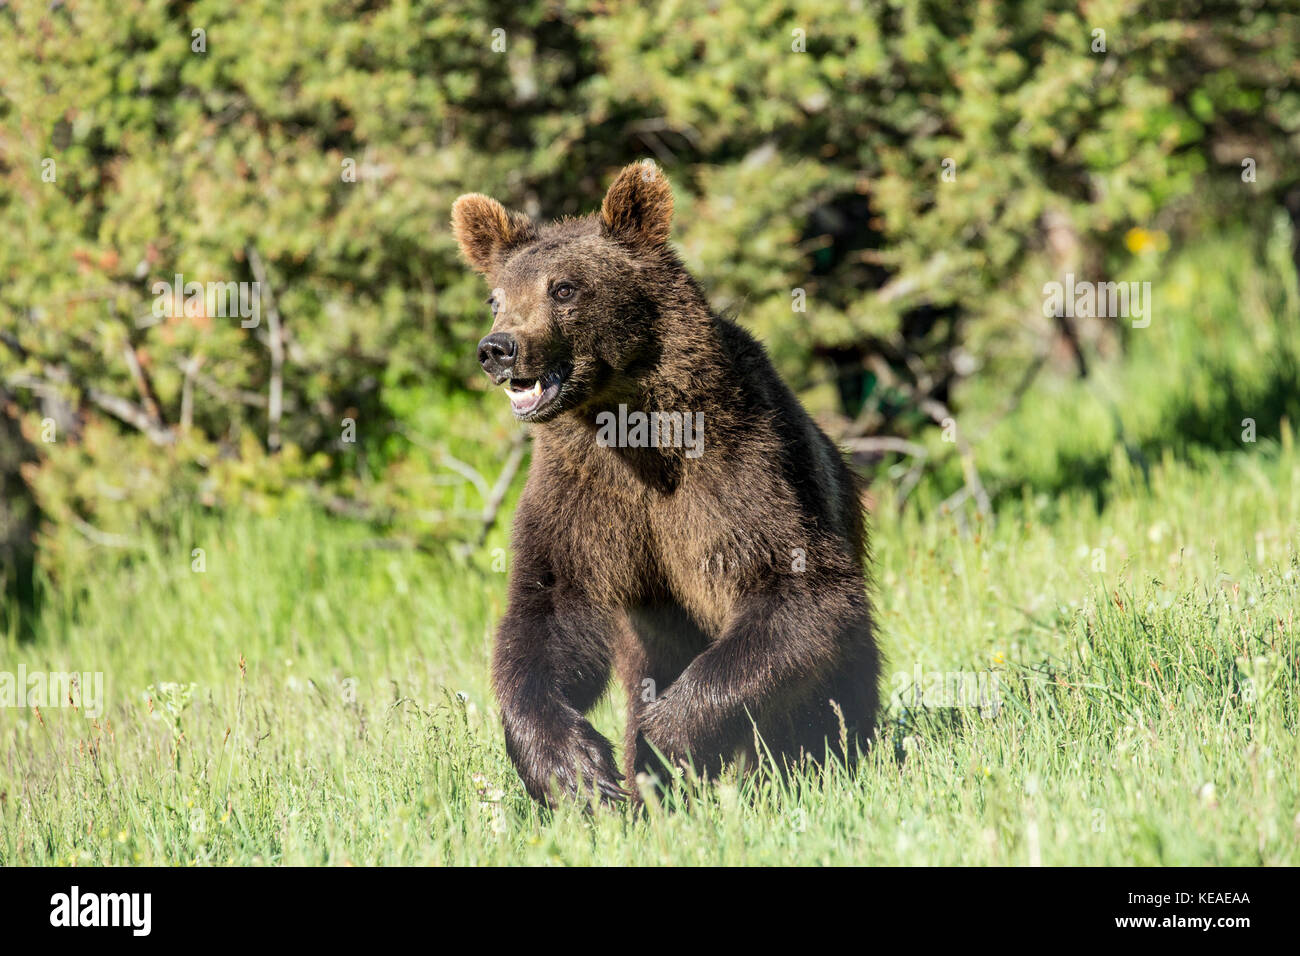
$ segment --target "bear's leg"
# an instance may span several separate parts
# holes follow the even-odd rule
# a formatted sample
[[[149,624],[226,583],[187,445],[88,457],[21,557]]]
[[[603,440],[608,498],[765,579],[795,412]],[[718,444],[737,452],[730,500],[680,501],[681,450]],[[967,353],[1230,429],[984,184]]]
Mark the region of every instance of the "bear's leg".
[[[647,709],[679,676],[708,645],[707,637],[680,606],[669,604],[636,607],[629,612],[629,626],[619,643],[616,659],[616,668],[627,695],[627,716],[624,757],[628,772],[626,785],[633,794],[637,793],[635,755],[639,730]]]
[[[799,745],[815,760],[821,760],[827,748],[834,755],[852,765],[873,736],[878,712],[880,660],[869,627],[859,635],[825,685],[808,703],[808,731]]]
[[[720,638],[692,662],[675,682],[642,714],[634,769],[653,772],[657,764],[651,746],[680,766],[689,762],[699,771],[712,774],[740,747],[752,740],[754,722],[784,724],[779,716],[798,714],[823,687],[838,685],[855,724],[869,728],[871,715],[857,712],[874,708],[876,672],[869,608],[861,580],[853,576],[809,575],[801,581],[776,580],[737,601],[738,610]],[[812,735],[794,735],[778,744],[784,749],[819,742],[831,723],[819,719]]]
[[[820,763],[829,755],[852,767],[873,736],[878,705],[878,657],[873,642],[864,639],[855,651],[851,650],[839,661],[827,680],[808,692],[804,700],[787,715],[773,715],[759,724],[764,744],[777,763],[793,767],[805,761]],[[861,636],[869,639],[869,630]]]
[[[593,793],[604,802],[625,798],[610,743],[582,716],[595,704],[609,681],[612,638],[625,624],[616,612],[593,607],[570,593],[557,601],[556,588],[512,588],[511,602],[500,628],[493,658],[493,684],[502,713],[507,750],[530,795],[544,804],[552,804],[557,793],[590,797]]]

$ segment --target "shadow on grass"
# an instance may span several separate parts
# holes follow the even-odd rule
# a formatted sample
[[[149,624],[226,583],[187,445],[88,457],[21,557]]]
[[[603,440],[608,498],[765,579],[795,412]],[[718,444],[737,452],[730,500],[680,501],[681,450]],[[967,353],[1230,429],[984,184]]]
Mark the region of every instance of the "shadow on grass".
[[[1115,444],[1122,448],[1131,464],[1147,479],[1151,465],[1170,453],[1183,460],[1201,452],[1230,452],[1252,447],[1242,436],[1250,423],[1254,441],[1280,440],[1283,421],[1300,422],[1300,361],[1291,351],[1272,355],[1257,377],[1246,379],[1225,365],[1205,363],[1186,377],[1190,380],[1208,380],[1214,385],[1200,401],[1186,392],[1167,395],[1159,425],[1148,435],[1133,435],[1123,424],[1118,408],[1112,403],[1109,409],[1114,422]],[[1052,480],[1027,482],[1004,481],[990,493],[995,504],[1019,498],[1025,490],[1056,495],[1079,490],[1090,492],[1098,510],[1106,504],[1114,492],[1112,464],[1113,446],[1083,453],[1061,452]]]

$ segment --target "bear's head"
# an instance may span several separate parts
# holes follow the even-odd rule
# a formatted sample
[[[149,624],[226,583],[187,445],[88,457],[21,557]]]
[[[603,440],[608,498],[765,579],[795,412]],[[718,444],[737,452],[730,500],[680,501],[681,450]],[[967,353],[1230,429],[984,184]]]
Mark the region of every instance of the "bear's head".
[[[455,201],[451,218],[454,232],[464,257],[491,285],[492,330],[478,345],[478,361],[495,384],[504,386],[518,420],[546,422],[566,411],[609,398],[655,360],[657,300],[675,277],[684,274],[668,243],[673,206],[671,187],[656,166],[649,161],[625,167],[608,190],[598,214],[541,225],[482,194],[465,194]]]

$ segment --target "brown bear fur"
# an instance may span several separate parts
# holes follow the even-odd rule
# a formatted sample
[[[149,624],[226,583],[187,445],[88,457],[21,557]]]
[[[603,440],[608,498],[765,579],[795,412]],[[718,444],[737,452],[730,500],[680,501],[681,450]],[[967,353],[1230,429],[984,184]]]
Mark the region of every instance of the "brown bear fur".
[[[697,284],[667,244],[674,201],[666,178],[648,162],[625,168],[610,188],[599,214],[540,226],[480,194],[461,196],[453,210],[453,229],[467,260],[493,285],[494,332],[514,344],[513,367],[488,369],[494,380],[522,390],[538,379],[559,391],[547,404],[519,418],[535,423],[532,465],[516,514],[509,602],[495,645],[492,679],[503,717],[507,749],[530,795],[546,803],[561,791],[618,800],[626,793],[610,744],[584,717],[605,691],[613,668],[628,694],[627,783],[644,771],[666,779],[656,754],[707,773],[736,757],[755,765],[755,732],[781,765],[834,753],[850,761],[874,731],[879,664],[865,579],[866,541],[857,482],[837,451],[778,377],[760,345],[738,325],[713,313]],[[597,442],[599,413],[638,410],[703,414],[703,451],[696,458],[680,447],[611,448]]]

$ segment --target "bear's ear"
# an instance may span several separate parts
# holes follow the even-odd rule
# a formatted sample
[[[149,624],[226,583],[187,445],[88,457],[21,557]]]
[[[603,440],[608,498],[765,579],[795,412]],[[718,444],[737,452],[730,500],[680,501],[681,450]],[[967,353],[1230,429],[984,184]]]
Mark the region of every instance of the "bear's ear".
[[[472,267],[480,273],[487,274],[500,254],[534,236],[535,228],[531,220],[523,213],[507,211],[499,202],[485,195],[475,193],[460,196],[453,205],[452,214],[453,231],[463,255]]]
[[[619,174],[605,196],[600,213],[602,225],[607,233],[617,237],[641,241],[660,246],[669,239],[673,209],[673,195],[667,179],[651,160],[626,166]]]

